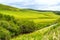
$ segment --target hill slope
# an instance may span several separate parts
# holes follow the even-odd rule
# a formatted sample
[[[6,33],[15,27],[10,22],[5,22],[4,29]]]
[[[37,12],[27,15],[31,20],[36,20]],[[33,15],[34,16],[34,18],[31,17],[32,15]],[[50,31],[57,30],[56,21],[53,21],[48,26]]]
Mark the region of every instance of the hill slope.
[[[60,30],[59,32],[60,28],[59,30],[60,26],[59,24],[54,24],[50,26],[37,31],[29,34],[21,35],[11,40],[60,40]],[[42,33],[42,31],[43,31],[43,32]]]
[[[59,18],[60,18],[60,15],[55,14],[54,12],[51,12],[51,11],[44,11],[43,13],[42,11],[31,10],[31,9],[19,9],[19,8],[15,8],[15,7],[7,6],[7,5],[0,4],[0,26],[1,28],[0,28],[1,30],[0,30],[0,38],[1,40],[10,40],[12,37],[16,37],[16,36],[21,35],[21,36],[17,37],[16,40],[20,40],[19,38],[21,38],[21,40],[26,40],[26,39],[23,39],[25,37],[26,38],[26,37],[29,37],[28,39],[30,40],[34,40],[35,38],[34,37],[38,38],[36,40],[38,39],[39,36],[38,35],[41,35],[42,36],[42,35],[48,37],[48,32],[50,32],[50,30],[47,29],[50,29],[50,27],[48,26],[58,23],[59,21],[58,21],[58,18],[60,20]],[[41,31],[43,30],[44,31],[43,34],[41,34],[39,33],[40,31],[39,30],[41,30]],[[54,33],[57,29],[52,29],[51,32],[54,30]],[[46,37],[44,37],[43,38],[41,37],[42,40]],[[47,33],[45,34],[45,29]],[[30,39],[30,37],[32,38],[33,37],[33,39]],[[11,40],[15,40],[15,38]],[[59,24],[56,24],[60,26]],[[37,31],[36,33],[35,31]],[[23,35],[24,33],[25,35]],[[55,25],[57,27],[57,26]],[[58,28],[59,29],[59,27]],[[4,31],[4,30],[6,30]],[[59,30],[58,31],[59,32]],[[4,34],[4,33],[6,33]],[[9,34],[7,35],[7,34]],[[48,27],[48,28],[47,27]],[[39,32],[38,32],[39,31]],[[33,33],[32,33],[33,32]],[[42,33],[42,32],[41,32]],[[28,34],[27,34],[28,33]],[[29,33],[30,33],[30,34]],[[35,33],[35,34],[34,33]],[[22,35],[21,34],[22,34]],[[34,35],[33,34],[34,34]],[[44,35],[45,34],[45,35]],[[50,34],[49,34],[50,35]],[[58,34],[57,34],[58,35]],[[59,34],[60,35],[60,34]],[[18,39],[17,38],[18,38]],[[40,39],[40,38],[39,39]]]

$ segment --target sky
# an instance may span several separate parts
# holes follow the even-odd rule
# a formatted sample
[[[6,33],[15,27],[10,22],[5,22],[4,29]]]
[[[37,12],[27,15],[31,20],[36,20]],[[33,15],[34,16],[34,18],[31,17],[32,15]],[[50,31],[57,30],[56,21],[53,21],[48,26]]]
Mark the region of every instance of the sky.
[[[28,8],[40,10],[59,10],[60,12],[60,0],[0,0],[0,4],[4,4],[16,7],[21,8]]]

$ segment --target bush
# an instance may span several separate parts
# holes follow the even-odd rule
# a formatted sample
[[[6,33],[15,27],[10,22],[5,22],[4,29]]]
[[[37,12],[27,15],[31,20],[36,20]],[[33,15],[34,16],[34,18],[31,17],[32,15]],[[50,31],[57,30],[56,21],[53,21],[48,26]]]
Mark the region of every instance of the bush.
[[[0,12],[0,20],[3,19],[3,16]]]
[[[21,33],[20,32],[19,26],[18,26],[12,22],[10,22],[10,28],[7,29],[12,33],[12,36],[15,36]]]
[[[13,36],[18,34],[19,32],[19,27],[12,22],[2,21],[0,22],[0,26],[1,26],[6,29],[10,31],[12,34],[11,35]]]
[[[3,15],[1,12],[0,14],[0,20],[12,21],[14,20],[14,17],[9,15]]]
[[[0,28],[0,40],[9,40],[11,37],[10,32],[7,30],[1,27]]]
[[[21,20],[23,21],[19,20],[21,21],[17,23],[20,29],[20,33],[24,33],[22,34],[27,33],[29,33],[34,31],[37,30],[37,27],[36,27],[34,22],[33,21]],[[20,24],[20,25],[19,26],[19,24]]]
[[[32,21],[30,21],[23,19],[25,20],[20,20],[19,18],[19,20],[14,18],[13,16],[7,15],[3,15],[0,17],[4,17],[3,18],[0,22],[0,26],[1,26],[6,29],[10,31],[12,36],[14,36],[24,33],[22,34],[27,33],[29,33],[34,31],[38,29],[38,27],[34,25],[36,24]],[[2,22],[2,20],[3,20],[3,21]]]
[[[29,33],[34,31],[38,29],[38,27],[36,27],[34,22],[32,21],[23,20],[19,20],[18,22],[17,20],[15,25],[13,22],[2,21],[0,22],[0,26],[1,26],[6,29],[10,31],[12,36],[12,37],[20,34]]]
[[[4,15],[4,20],[9,21],[10,21],[14,19],[14,17],[9,15]]]

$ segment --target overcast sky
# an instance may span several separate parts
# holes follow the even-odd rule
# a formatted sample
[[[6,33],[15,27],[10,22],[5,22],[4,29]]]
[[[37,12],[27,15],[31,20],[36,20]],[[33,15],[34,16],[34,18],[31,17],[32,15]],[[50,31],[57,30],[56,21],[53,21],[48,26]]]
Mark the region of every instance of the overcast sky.
[[[60,10],[60,0],[0,0],[0,3],[13,6],[21,8],[29,8],[42,10]]]

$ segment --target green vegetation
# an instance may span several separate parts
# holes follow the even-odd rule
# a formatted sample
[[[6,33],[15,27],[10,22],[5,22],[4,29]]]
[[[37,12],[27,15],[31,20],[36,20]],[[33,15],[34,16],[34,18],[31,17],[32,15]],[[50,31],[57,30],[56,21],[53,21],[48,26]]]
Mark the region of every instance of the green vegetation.
[[[9,31],[2,27],[0,27],[0,40],[9,40],[11,38],[10,33]]]
[[[0,4],[0,40],[60,40],[59,38],[60,38],[59,34],[60,35],[59,27],[60,29],[60,15],[57,15],[55,12],[51,11],[44,11],[40,10],[39,12],[39,10],[27,9],[21,9],[17,8],[4,5]]]
[[[60,39],[60,35],[59,37],[60,33],[59,29],[60,31],[59,27],[60,29],[59,25],[55,25],[51,26],[44,28],[32,33],[28,34],[20,35],[17,37],[11,40],[59,40]],[[55,28],[54,29],[54,27],[55,27]]]

